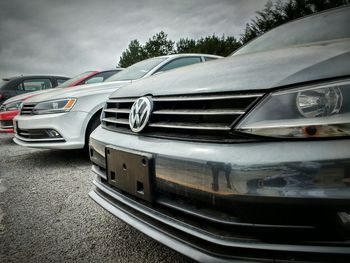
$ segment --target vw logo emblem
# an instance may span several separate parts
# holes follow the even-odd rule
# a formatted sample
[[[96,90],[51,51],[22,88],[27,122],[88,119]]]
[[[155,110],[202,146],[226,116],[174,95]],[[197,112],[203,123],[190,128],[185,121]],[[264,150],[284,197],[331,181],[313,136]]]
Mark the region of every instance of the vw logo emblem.
[[[129,125],[132,131],[135,132],[139,132],[143,130],[148,123],[152,111],[153,105],[152,101],[147,97],[141,97],[134,102],[131,108],[129,116]]]

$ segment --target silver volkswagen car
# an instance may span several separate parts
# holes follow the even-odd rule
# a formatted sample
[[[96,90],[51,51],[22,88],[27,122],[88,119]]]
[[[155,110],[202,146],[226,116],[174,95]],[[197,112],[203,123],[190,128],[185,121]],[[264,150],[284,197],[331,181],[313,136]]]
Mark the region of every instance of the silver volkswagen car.
[[[227,58],[176,70],[132,84],[113,93],[104,107],[101,126],[94,131],[90,140],[90,154],[96,176],[90,197],[106,210],[137,229],[162,243],[196,260],[203,262],[350,262],[350,18],[350,7],[343,7],[303,18],[276,28],[247,44]]]

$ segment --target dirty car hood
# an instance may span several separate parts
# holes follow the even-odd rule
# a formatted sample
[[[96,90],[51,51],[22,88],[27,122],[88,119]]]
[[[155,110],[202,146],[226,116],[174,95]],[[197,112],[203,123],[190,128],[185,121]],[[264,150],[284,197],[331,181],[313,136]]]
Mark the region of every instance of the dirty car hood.
[[[337,40],[339,41],[322,42],[270,51],[239,55],[236,55],[222,59],[173,70],[167,73],[160,74],[132,84],[113,93],[110,97],[137,97],[147,95],[160,96],[167,95],[196,94],[220,92],[257,90],[265,90],[310,81],[350,75],[350,39]]]

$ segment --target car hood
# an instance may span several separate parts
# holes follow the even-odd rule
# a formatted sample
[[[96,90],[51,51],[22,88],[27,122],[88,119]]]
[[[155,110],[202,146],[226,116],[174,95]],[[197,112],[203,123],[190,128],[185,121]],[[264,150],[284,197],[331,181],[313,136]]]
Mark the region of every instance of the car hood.
[[[31,92],[18,95],[10,98],[4,102],[4,104],[13,103],[11,102],[20,101],[25,101],[30,98],[39,95],[44,94],[48,92],[51,92],[55,90],[60,90],[60,88],[53,88],[55,89],[38,90],[40,91]]]
[[[120,89],[109,96],[112,97],[137,97],[146,95],[161,96],[165,95],[198,94],[220,92],[256,90],[265,90],[299,83],[342,76],[350,75],[350,39],[343,39],[343,40],[323,42],[297,46],[277,50],[240,55],[236,55],[222,59],[212,61],[205,63],[177,69],[166,73],[157,75],[130,85],[129,87]]]
[[[51,90],[51,92],[44,93],[28,99],[27,102],[35,102],[33,103],[40,102],[50,100],[72,97],[76,98],[84,96],[91,96],[96,94],[107,93],[111,93],[117,89],[131,83],[131,81],[117,81],[113,82],[109,82],[90,84],[80,85],[68,88]]]

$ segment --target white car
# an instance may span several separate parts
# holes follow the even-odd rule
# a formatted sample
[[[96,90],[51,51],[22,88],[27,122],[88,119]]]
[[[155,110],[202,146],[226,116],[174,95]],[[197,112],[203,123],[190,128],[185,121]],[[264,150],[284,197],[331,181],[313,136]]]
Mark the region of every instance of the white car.
[[[15,135],[14,142],[22,146],[37,148],[62,149],[80,149],[88,146],[89,135],[100,123],[100,116],[103,106],[111,93],[117,89],[126,85],[135,80],[140,79],[172,69],[219,58],[220,56],[209,55],[205,54],[177,54],[148,59],[137,63],[131,66],[106,80],[106,82],[82,87],[78,86],[74,87],[69,90],[57,90],[33,97],[25,101],[22,105],[20,114],[16,116],[14,120]]]

